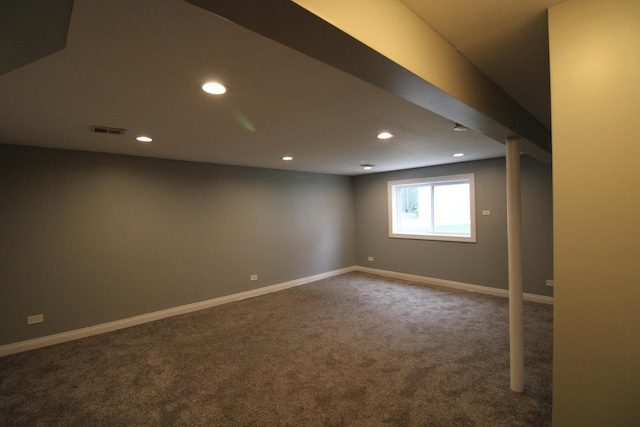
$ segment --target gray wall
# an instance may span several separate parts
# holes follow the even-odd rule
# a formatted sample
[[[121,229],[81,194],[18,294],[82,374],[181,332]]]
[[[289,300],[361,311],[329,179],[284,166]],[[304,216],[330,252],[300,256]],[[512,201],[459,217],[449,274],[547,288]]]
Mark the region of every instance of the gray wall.
[[[0,345],[11,343],[90,326],[356,265],[507,289],[505,174],[504,159],[499,159],[361,176],[355,178],[80,152],[0,145]],[[388,238],[387,181],[475,172],[477,221],[477,243],[469,243],[392,239]],[[522,157],[524,292],[552,296],[552,290],[543,283],[552,276],[552,233],[551,168],[527,157]],[[45,314],[45,323],[27,327],[26,315]],[[478,215],[484,209],[491,209],[490,217]],[[248,281],[251,274],[259,274],[258,282]]]
[[[0,345],[76,329],[283,282],[355,265],[352,179],[347,177],[225,166],[112,155],[0,145],[0,341]],[[26,315],[45,314],[44,324],[26,326]],[[250,274],[259,274],[259,282],[248,281]]]
[[[506,179],[505,158],[360,176],[354,179],[357,265],[373,268],[504,289],[508,287],[506,212]],[[472,243],[395,239],[388,238],[387,181],[451,175],[463,173],[475,173],[477,243]],[[552,229],[552,178],[551,167],[523,155],[521,164],[522,186],[523,234],[523,271],[525,292],[541,295],[552,295],[552,288],[546,287],[545,280],[553,278]],[[481,210],[491,210],[491,216],[481,216]],[[374,257],[374,262],[367,261],[368,256]]]

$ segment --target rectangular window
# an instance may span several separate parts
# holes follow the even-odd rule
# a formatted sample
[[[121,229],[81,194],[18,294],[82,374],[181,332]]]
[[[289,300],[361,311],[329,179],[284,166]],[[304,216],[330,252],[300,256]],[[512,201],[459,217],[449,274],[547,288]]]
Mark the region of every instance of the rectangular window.
[[[475,242],[475,217],[474,178],[473,174],[395,181],[388,182],[389,210],[389,235],[393,238],[419,239]]]

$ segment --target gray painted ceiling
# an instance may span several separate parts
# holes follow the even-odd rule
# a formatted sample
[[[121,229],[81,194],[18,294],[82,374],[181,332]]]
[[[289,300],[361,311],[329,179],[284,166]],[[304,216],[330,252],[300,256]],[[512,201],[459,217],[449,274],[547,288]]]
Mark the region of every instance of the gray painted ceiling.
[[[0,76],[0,142],[7,143],[226,164],[351,175],[457,162],[452,153],[465,152],[464,161],[504,156],[504,145],[472,131],[454,133],[451,121],[385,91],[180,0],[114,0],[107,2],[75,0],[65,49]],[[481,25],[474,31],[455,31],[456,24],[422,5],[449,4],[449,0],[429,2],[403,1],[543,123],[548,122],[548,61],[540,58],[547,43],[546,34],[529,25],[533,14],[537,23],[552,0],[536,0],[535,12],[513,8],[515,16],[522,16],[474,45],[469,43],[488,30]],[[533,65],[514,68],[512,73],[497,73],[495,64],[505,63],[512,49],[490,49],[496,38],[507,39],[513,34],[526,34],[540,56],[528,59]],[[228,85],[229,92],[219,98],[202,92],[200,86],[209,79],[218,79]],[[89,130],[95,125],[128,129],[124,135],[95,134]],[[377,132],[390,130],[396,137],[386,141],[376,139]],[[151,144],[138,144],[134,137],[145,134],[155,138]],[[508,17],[511,0],[493,1],[502,5],[501,15]],[[366,163],[377,165],[370,172],[363,171],[360,165]],[[283,155],[293,155],[294,161],[282,162]],[[471,6],[479,2],[464,0]]]

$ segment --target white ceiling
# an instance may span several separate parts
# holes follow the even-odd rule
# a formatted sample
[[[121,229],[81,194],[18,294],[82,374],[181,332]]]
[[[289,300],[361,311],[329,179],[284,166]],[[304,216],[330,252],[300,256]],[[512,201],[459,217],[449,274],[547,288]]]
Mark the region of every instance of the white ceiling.
[[[550,105],[549,56],[548,41],[547,9],[563,0],[410,0],[399,0],[404,4],[449,42],[470,61],[549,129],[551,128]]]
[[[367,173],[358,166],[366,162],[377,166],[370,172],[377,172],[456,162],[451,154],[465,152],[464,161],[504,156],[504,145],[475,132],[452,132],[452,122],[400,98],[180,0],[75,0],[65,49],[0,76],[0,142],[7,143],[226,164],[348,175]],[[477,66],[548,127],[549,120],[548,67],[545,10],[554,0],[500,1],[455,0],[401,0],[455,46]],[[219,79],[228,85],[230,92],[218,98],[204,93],[199,87],[208,79]],[[128,129],[123,136],[96,134],[89,131],[95,125]],[[380,141],[374,136],[384,129],[397,135],[390,141]],[[154,137],[152,144],[138,144],[134,137],[144,134]],[[283,154],[295,157],[290,163],[281,161]]]

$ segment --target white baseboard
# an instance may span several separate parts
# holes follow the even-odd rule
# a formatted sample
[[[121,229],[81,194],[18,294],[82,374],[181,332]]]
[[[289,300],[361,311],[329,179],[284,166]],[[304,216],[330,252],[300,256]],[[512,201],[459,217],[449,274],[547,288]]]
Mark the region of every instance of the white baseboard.
[[[208,300],[176,307],[119,320],[80,329],[0,346],[0,357],[71,341],[130,327],[170,317],[205,309],[224,304],[271,293],[312,282],[354,271],[356,267],[349,267],[294,280]]]
[[[509,298],[507,290],[415,275],[371,268],[360,266],[353,266],[332,271],[239,293],[190,304],[180,306],[102,324],[52,335],[0,346],[0,357],[62,343],[122,329],[178,315],[184,314],[266,294],[305,284],[354,271],[359,271],[394,278],[461,290]],[[523,300],[546,304],[553,304],[553,297],[524,293]]]
[[[356,266],[354,270],[388,277],[433,285],[467,291],[509,298],[509,294],[508,290],[476,285],[453,281],[409,274],[391,271],[377,269],[361,266]],[[524,293],[523,300],[544,304],[553,305],[553,297]]]

